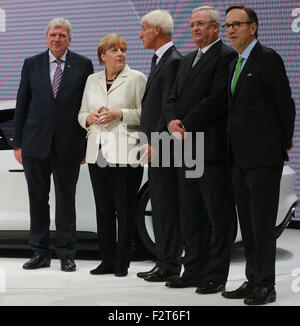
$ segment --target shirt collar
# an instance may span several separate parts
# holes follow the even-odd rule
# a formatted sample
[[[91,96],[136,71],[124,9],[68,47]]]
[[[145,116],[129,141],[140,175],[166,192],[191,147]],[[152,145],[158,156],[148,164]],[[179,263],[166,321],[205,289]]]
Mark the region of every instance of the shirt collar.
[[[54,62],[57,58],[52,54],[50,50],[49,51],[49,63],[50,63]],[[63,61],[64,63],[66,60],[66,55],[68,50],[65,51],[65,52],[59,59]]]
[[[218,38],[218,39],[208,45],[201,49],[200,47],[200,49],[203,54],[207,52],[212,46],[220,40],[220,38]]]
[[[155,52],[158,57],[158,59],[160,59],[168,49],[174,45],[172,41],[171,41],[167,43],[162,46]]]
[[[240,56],[242,57],[246,60],[247,60],[252,50],[256,44],[257,43],[257,39],[254,39],[247,47],[242,53]]]

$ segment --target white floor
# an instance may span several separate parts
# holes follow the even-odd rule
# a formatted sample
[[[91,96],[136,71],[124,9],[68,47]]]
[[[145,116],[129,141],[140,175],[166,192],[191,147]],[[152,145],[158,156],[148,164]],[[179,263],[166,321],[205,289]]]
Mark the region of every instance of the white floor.
[[[132,263],[127,277],[117,278],[112,275],[96,276],[89,275],[89,270],[95,267],[98,262],[94,261],[77,260],[77,271],[72,273],[61,272],[59,260],[53,260],[50,268],[31,271],[22,269],[22,264],[28,259],[8,258],[0,258],[0,306],[30,306],[34,305],[47,306],[134,306],[243,306],[242,300],[230,300],[223,298],[220,294],[208,295],[197,295],[194,288],[180,289],[170,289],[165,287],[163,283],[150,283],[136,277],[137,271],[145,271],[152,268],[153,262],[148,261]],[[300,230],[286,229],[278,241],[276,273],[277,275],[276,286],[278,298],[276,302],[268,306],[300,306]],[[244,281],[244,264],[243,253],[241,249],[233,250],[229,279],[227,285],[228,291],[237,287]]]

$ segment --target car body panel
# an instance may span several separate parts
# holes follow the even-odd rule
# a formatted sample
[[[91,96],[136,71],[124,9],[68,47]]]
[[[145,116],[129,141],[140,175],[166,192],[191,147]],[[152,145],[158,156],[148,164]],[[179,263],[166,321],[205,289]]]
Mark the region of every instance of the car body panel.
[[[24,174],[23,167],[15,159],[11,148],[12,136],[12,120],[8,121],[0,121],[0,143],[5,146],[1,137],[5,137],[8,145],[6,149],[0,151],[0,230],[4,230],[25,231],[30,229],[29,206],[26,180]],[[77,231],[97,233],[95,204],[87,163],[81,166],[77,187],[76,197]],[[294,187],[296,178],[296,174],[294,170],[288,166],[284,166],[280,190],[280,197],[277,221],[277,226],[283,222],[292,206],[297,202],[297,197],[294,191]],[[148,199],[144,208],[144,213],[142,217],[144,225],[150,241],[155,242],[155,238],[153,233],[152,220],[151,203]],[[51,182],[51,188],[49,200],[50,210],[50,230],[55,230],[55,192],[53,182]],[[15,101],[0,101],[0,119],[1,117],[1,111],[5,113],[10,109],[14,109],[15,105]],[[144,169],[143,181],[140,188],[141,192],[147,189],[147,165]],[[240,229],[238,225],[235,243],[241,240]],[[12,115],[13,111],[9,113]]]

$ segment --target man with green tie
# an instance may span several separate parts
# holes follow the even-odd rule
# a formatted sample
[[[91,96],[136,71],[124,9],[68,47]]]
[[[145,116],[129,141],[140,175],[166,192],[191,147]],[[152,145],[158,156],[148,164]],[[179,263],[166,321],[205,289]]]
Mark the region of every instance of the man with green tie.
[[[284,65],[281,58],[274,50],[264,47],[257,41],[258,21],[256,13],[250,8],[240,5],[234,5],[226,10],[226,20],[224,26],[228,39],[239,54],[238,60],[234,60],[231,66],[229,82],[229,116],[228,127],[232,160],[233,187],[237,206],[246,259],[246,282],[235,291],[226,291],[222,293],[223,297],[231,299],[244,299],[244,303],[248,305],[260,305],[276,301],[275,280],[275,268],[276,240],[275,229],[279,198],[280,183],[283,165],[288,159],[287,151],[291,149],[295,115],[295,107]]]

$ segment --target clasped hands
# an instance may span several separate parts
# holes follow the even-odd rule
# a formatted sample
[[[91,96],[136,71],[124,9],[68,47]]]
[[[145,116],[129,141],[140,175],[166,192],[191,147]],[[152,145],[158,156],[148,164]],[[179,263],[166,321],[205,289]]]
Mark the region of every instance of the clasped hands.
[[[92,124],[105,125],[110,123],[113,121],[122,119],[122,111],[119,109],[106,108],[104,105],[97,110],[93,112],[90,113],[87,117],[87,126],[88,126]]]

